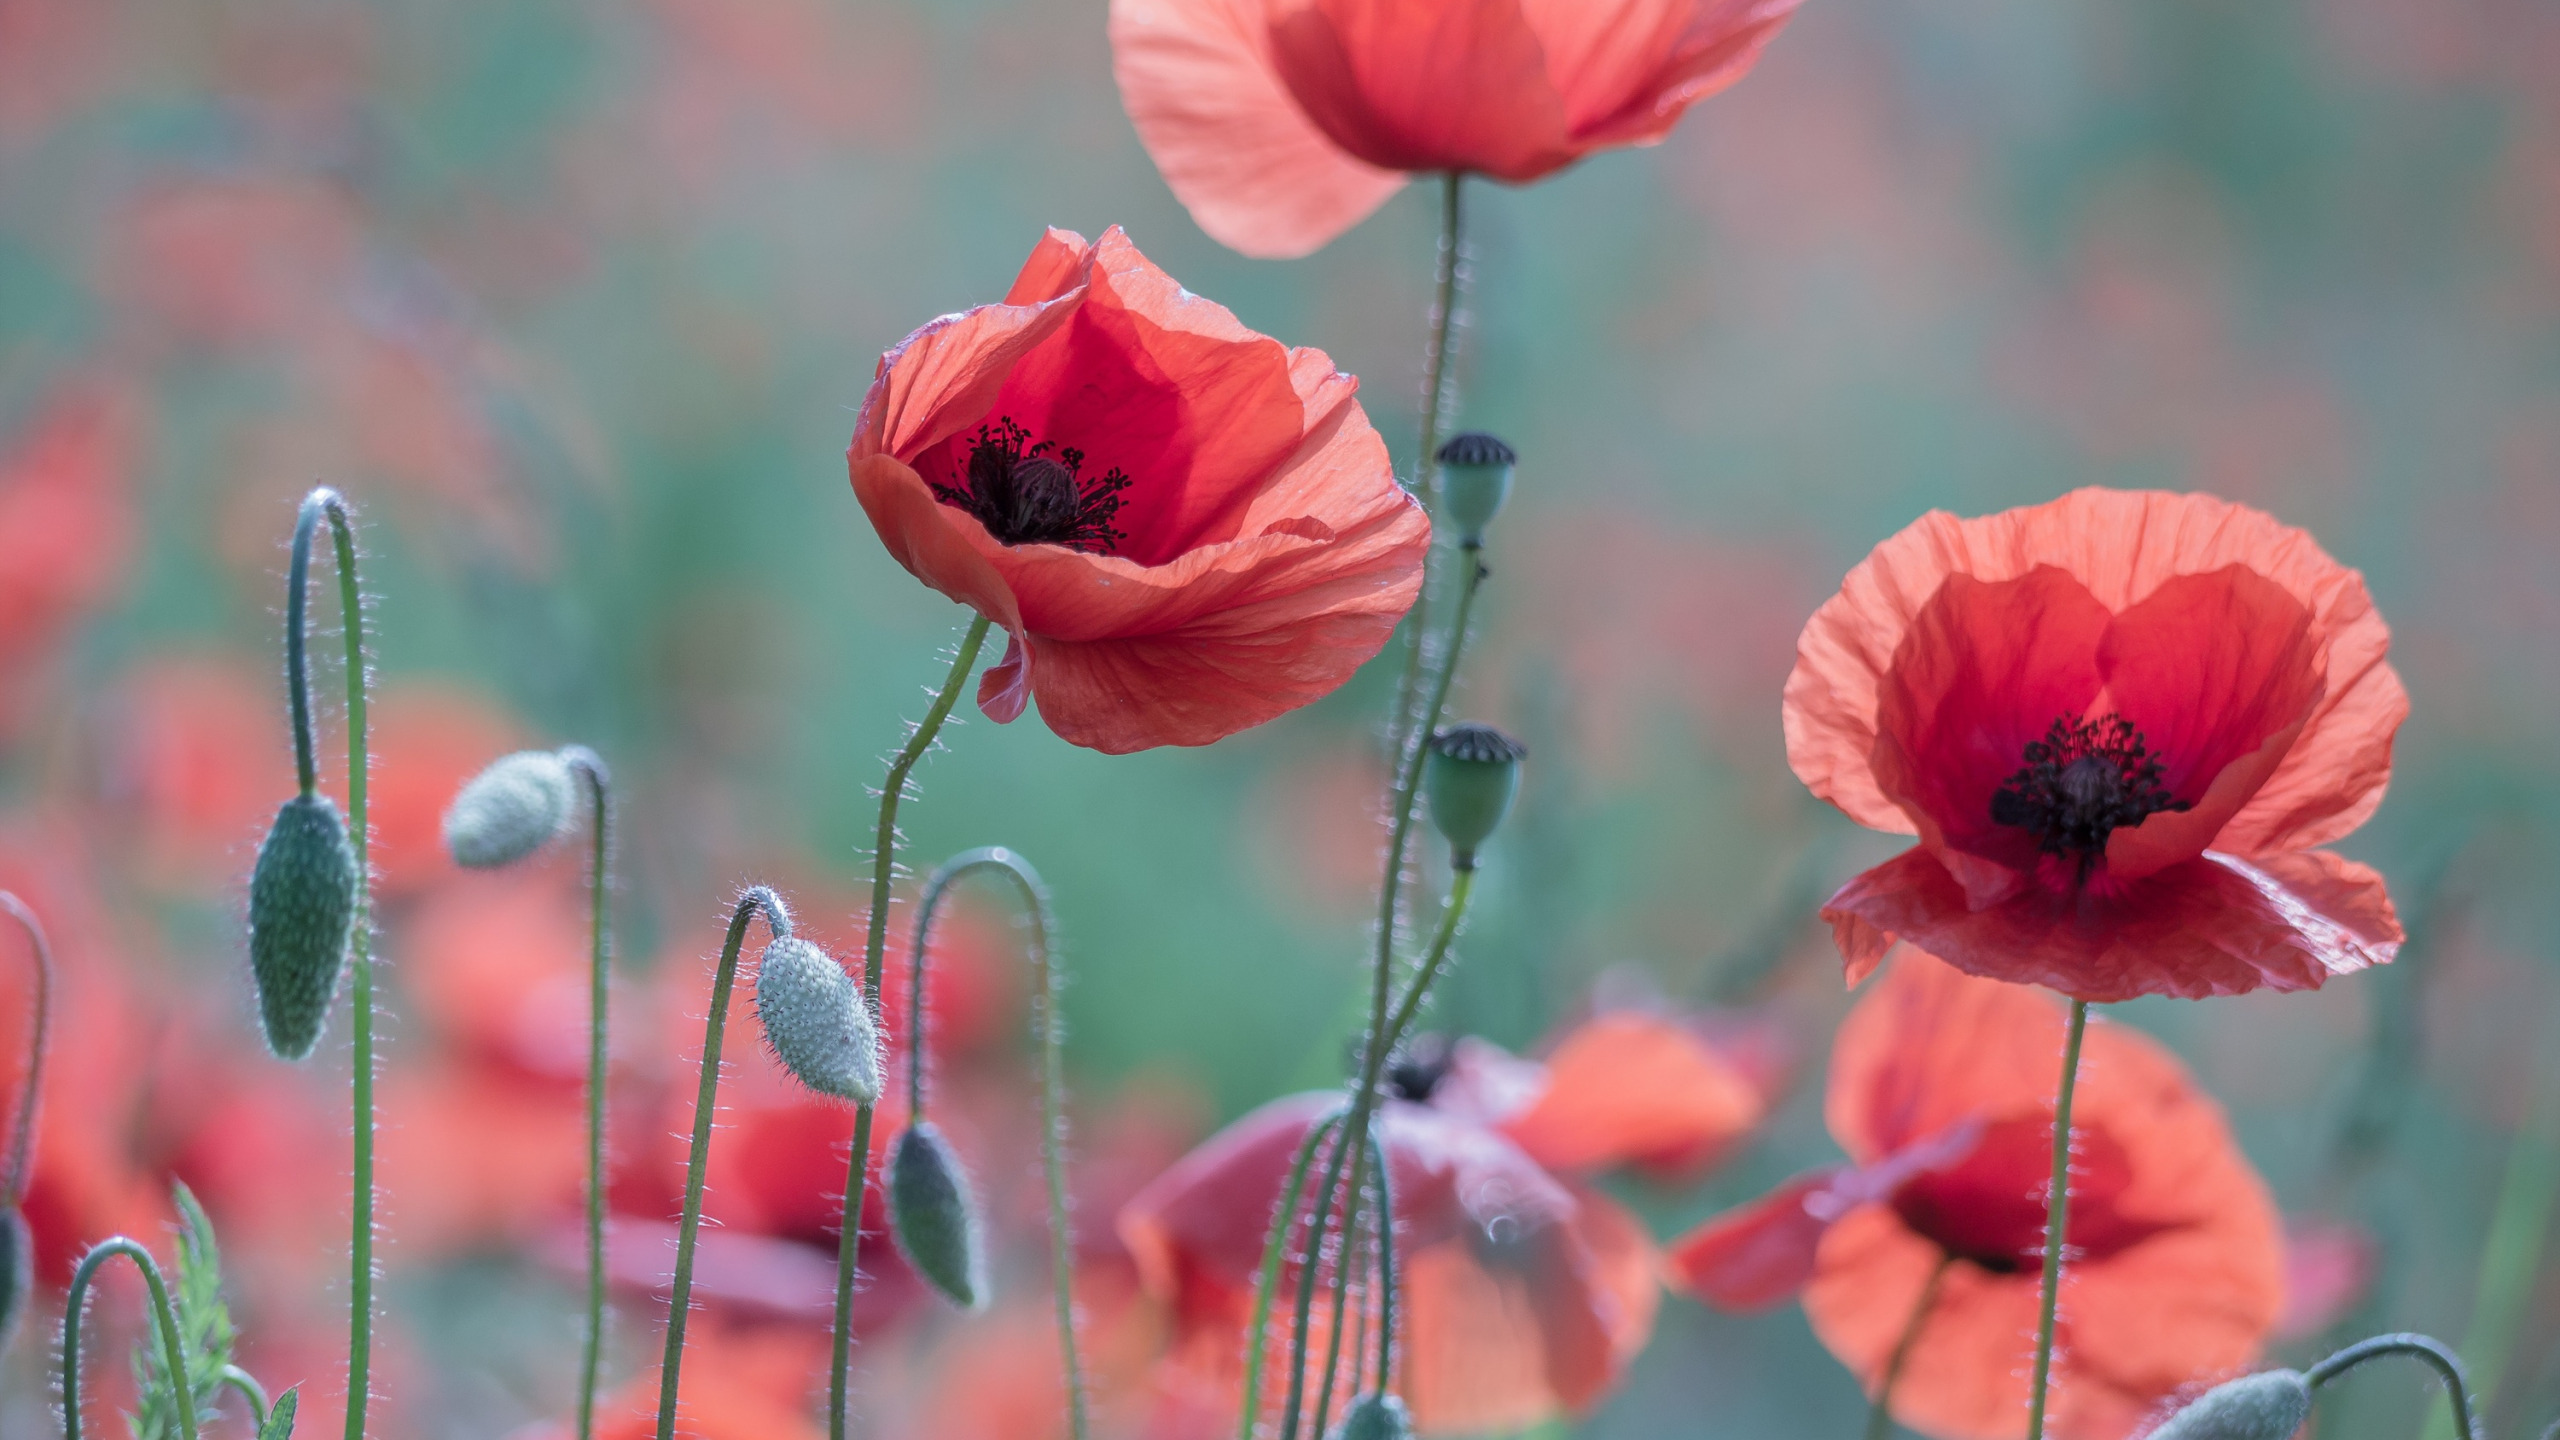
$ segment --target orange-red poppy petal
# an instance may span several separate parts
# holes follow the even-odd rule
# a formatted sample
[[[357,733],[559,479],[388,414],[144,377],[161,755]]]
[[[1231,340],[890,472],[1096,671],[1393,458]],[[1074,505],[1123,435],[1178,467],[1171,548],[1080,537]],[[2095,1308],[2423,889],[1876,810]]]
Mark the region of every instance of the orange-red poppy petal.
[[[1766,1111],[1766,1097],[1744,1072],[1721,1056],[1703,1038],[1669,1018],[1632,1011],[1603,1013],[1575,1029],[1545,1060],[1546,1088],[1522,1111],[1503,1120],[1501,1128],[1545,1167],[1562,1171],[1594,1170],[1620,1164],[1680,1159],[1727,1145],[1759,1124]]]

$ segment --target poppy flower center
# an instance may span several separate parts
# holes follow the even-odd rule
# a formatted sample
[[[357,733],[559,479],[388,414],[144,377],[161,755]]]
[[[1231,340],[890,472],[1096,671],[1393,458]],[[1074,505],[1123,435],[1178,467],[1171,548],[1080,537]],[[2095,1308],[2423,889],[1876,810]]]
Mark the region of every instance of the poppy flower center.
[[[1384,1077],[1389,1094],[1398,1099],[1417,1104],[1427,1103],[1455,1066],[1456,1045],[1445,1036],[1427,1033],[1417,1037],[1391,1056]]]
[[[1111,552],[1126,533],[1110,525],[1132,480],[1117,467],[1092,480],[1081,477],[1084,452],[1044,440],[1033,444],[1028,431],[1008,416],[993,425],[981,425],[970,445],[963,486],[932,484],[936,500],[973,514],[997,540],[1008,546],[1045,542],[1096,554]]]
[[[1951,1255],[1997,1275],[2034,1274],[2041,1266],[2050,1171],[2051,1119],[2019,1117],[1990,1124],[1966,1159],[1946,1169],[1924,1173],[1901,1186],[1889,1202],[1904,1224]],[[2075,1133],[2069,1243],[2080,1260],[2103,1260],[2161,1233],[2167,1226],[2128,1213],[2122,1202],[2133,1180],[2132,1160],[2121,1141],[2103,1126],[2093,1124]]]
[[[2091,721],[2077,714],[2056,718],[2044,737],[2025,746],[2023,767],[2002,783],[1990,800],[1990,815],[1995,824],[2023,828],[2036,838],[2041,854],[2075,857],[2083,880],[2104,851],[2113,829],[2138,824],[2154,813],[2188,811],[2190,802],[2174,798],[2162,780],[2163,761],[2147,751],[2139,731],[2119,715],[2112,713]]]

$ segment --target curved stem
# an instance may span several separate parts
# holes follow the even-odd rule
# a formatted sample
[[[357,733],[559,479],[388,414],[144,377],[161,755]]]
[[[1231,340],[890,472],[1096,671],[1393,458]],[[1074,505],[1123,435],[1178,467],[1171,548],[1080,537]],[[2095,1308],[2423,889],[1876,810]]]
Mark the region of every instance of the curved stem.
[[[24,1198],[40,1110],[41,1083],[48,1051],[54,970],[51,948],[46,933],[31,909],[13,893],[0,890],[0,906],[22,927],[29,941],[36,979],[31,996],[30,1031],[16,1116],[12,1128],[5,1176],[0,1178],[0,1210],[15,1209]]]
[[[1391,1370],[1395,1337],[1395,1294],[1396,1276],[1393,1234],[1395,1222],[1394,1191],[1391,1172],[1378,1137],[1373,1132],[1369,1138],[1371,1164],[1375,1170],[1377,1190],[1377,1269],[1379,1292],[1379,1332],[1376,1354],[1376,1390],[1382,1394],[1391,1390]]]
[[[680,1381],[680,1366],[689,1316],[693,1269],[726,1024],[744,932],[760,910],[774,939],[788,938],[792,930],[788,908],[774,891],[758,885],[741,896],[733,909],[716,969],[701,1061],[661,1377],[656,1433],[659,1440],[673,1440]]]
[[[891,886],[895,875],[896,813],[914,767],[931,746],[958,699],[988,633],[991,622],[981,614],[971,619],[945,680],[922,722],[917,724],[889,766],[881,794],[875,837],[872,894],[866,936],[862,994],[879,1028],[886,1029],[879,1011]],[[829,1440],[845,1440],[848,1424],[852,1310],[868,1163],[875,1106],[858,1106],[849,1155],[840,1230],[829,1392]]]
[[[1442,175],[1441,227],[1436,257],[1434,303],[1431,313],[1419,445],[1412,488],[1428,513],[1437,513],[1437,452],[1449,402],[1449,367],[1460,288],[1464,275],[1463,254],[1462,173],[1453,170]],[[1390,726],[1390,753],[1400,755],[1409,738],[1414,709],[1428,665],[1429,578],[1428,574],[1408,618],[1406,656]]]
[[[1253,1440],[1270,1320],[1279,1278],[1296,1224],[1296,1210],[1303,1197],[1309,1171],[1318,1148],[1342,1126],[1346,1112],[1336,1111],[1312,1126],[1300,1146],[1284,1184],[1266,1240],[1248,1337],[1243,1381],[1241,1419],[1238,1440]]]
[[[1309,1222],[1305,1255],[1302,1259],[1292,1314],[1288,1385],[1278,1432],[1279,1440],[1295,1440],[1303,1408],[1313,1298],[1321,1271],[1335,1197],[1350,1152],[1359,1141],[1357,1129],[1366,1118],[1357,1101],[1330,1150],[1325,1167],[1314,1191],[1315,1203]],[[1347,1251],[1336,1259],[1337,1276],[1348,1261]]]
[[[236,1365],[226,1365],[219,1375],[219,1381],[222,1386],[239,1394],[250,1409],[252,1422],[252,1433],[262,1435],[267,1426],[270,1412],[270,1400],[265,1390],[250,1373]]]
[[[171,1382],[177,1391],[181,1430],[186,1440],[197,1440],[199,1428],[184,1346],[171,1300],[160,1269],[148,1249],[128,1236],[113,1236],[94,1245],[77,1266],[66,1296],[62,1368],[65,1440],[79,1440],[81,1432],[81,1394],[79,1380],[79,1351],[80,1323],[88,1291],[98,1271],[109,1260],[120,1255],[132,1260],[146,1280]]]
[[[1361,1244],[1368,1192],[1366,1184],[1357,1184],[1348,1192],[1341,1232],[1341,1253],[1336,1268],[1327,1342],[1310,1433],[1319,1437],[1326,1435],[1335,1390],[1340,1377],[1340,1364],[1352,1312],[1357,1310],[1364,1325],[1366,1318],[1365,1294],[1361,1290],[1369,1251]],[[1365,1343],[1355,1340],[1353,1347],[1355,1372],[1349,1382],[1349,1395],[1357,1397],[1359,1382],[1357,1371],[1365,1365]]]
[[[2306,1384],[2314,1390],[2366,1361],[2390,1354],[2408,1354],[2420,1359],[2438,1372],[2445,1385],[2460,1440],[2477,1440],[2478,1433],[2472,1414],[2467,1381],[2460,1358],[2439,1341],[2422,1334],[2405,1332],[2375,1336],[2344,1348],[2309,1368],[2305,1373]]]
[[[2046,1243],[2043,1261],[2037,1339],[2029,1405],[2028,1440],[2042,1440],[2047,1406],[2062,1260],[2067,1238],[2069,1175],[2073,1099],[2088,1010],[2087,1001],[2072,999],[2062,1069],[2055,1105],[2053,1157],[2048,1203]]]
[[[1891,1397],[1912,1350],[1934,1308],[1944,1277],[1954,1260],[1953,1254],[1945,1254],[1931,1271],[1889,1358],[1873,1399],[1868,1423],[1864,1434],[1865,1440],[1886,1440],[1892,1431]]]
[[[348,760],[346,818],[356,869],[356,896],[351,926],[353,1170],[346,1440],[363,1440],[369,1396],[373,1281],[375,1108],[373,984],[370,921],[367,680],[362,602],[351,516],[342,496],[326,487],[311,490],[300,505],[292,547],[286,632],[288,676],[301,795],[311,797],[316,786],[307,680],[306,599],[311,541],[322,515],[330,521],[345,641]]]
[[[600,757],[584,746],[570,746],[561,751],[564,760],[587,781],[593,823],[590,868],[591,1004],[587,1093],[587,1186],[585,1225],[587,1288],[578,1388],[576,1432],[579,1440],[592,1440],[605,1304],[605,1268],[609,977],[611,956],[609,847],[611,818],[610,772]]]
[[[1078,1352],[1073,1284],[1074,1256],[1065,1156],[1062,979],[1054,958],[1048,893],[1036,871],[1018,855],[1002,847],[984,847],[957,854],[935,870],[925,882],[913,929],[910,1022],[908,1032],[911,1123],[922,1123],[926,960],[932,921],[951,886],[971,873],[988,869],[1009,876],[1019,889],[1030,923],[1029,954],[1036,972],[1035,1026],[1042,1048],[1042,1142],[1057,1324],[1073,1440],[1086,1440],[1089,1430],[1087,1394]]]

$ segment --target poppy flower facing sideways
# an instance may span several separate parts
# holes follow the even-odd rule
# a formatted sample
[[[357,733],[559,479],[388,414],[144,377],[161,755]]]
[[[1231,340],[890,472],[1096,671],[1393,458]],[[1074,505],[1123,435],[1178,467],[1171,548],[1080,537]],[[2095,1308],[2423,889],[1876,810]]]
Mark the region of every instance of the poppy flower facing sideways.
[[[1574,1177],[1611,1165],[1697,1155],[1726,1147],[1761,1121],[1769,1098],[1709,1046],[1666,1019],[1608,1015],[1562,1043],[1551,1067],[1518,1060],[1478,1040],[1419,1042],[1389,1073],[1390,1092],[1376,1123],[1393,1178],[1400,1282],[1398,1388],[1422,1433],[1467,1434],[1524,1430],[1560,1412],[1586,1410],[1608,1390],[1649,1337],[1658,1301],[1657,1256],[1640,1221]],[[1158,1408],[1150,1434],[1171,1437],[1234,1424],[1244,1344],[1267,1228],[1294,1157],[1309,1131],[1344,1102],[1338,1091],[1287,1096],[1244,1116],[1166,1172],[1123,1207],[1118,1224],[1145,1291],[1169,1305],[1173,1344],[1157,1378]],[[1287,1305],[1276,1317],[1262,1399],[1274,1408],[1286,1387]],[[1613,1048],[1631,1057],[1624,1069],[1605,1063]],[[1317,1350],[1330,1328],[1319,1305]],[[1311,1357],[1310,1398],[1323,1366]]]
[[[1856,984],[1898,937],[1977,975],[2048,986],[2089,1002],[2303,988],[2393,957],[2403,936],[2379,874],[2317,847],[2355,830],[2381,802],[2408,696],[2385,657],[2390,636],[2358,573],[2335,562],[2306,533],[2219,498],[2090,489],[2041,505],[1968,521],[1935,511],[1876,548],[1806,625],[1784,696],[1790,764],[1811,790],[1870,828],[1918,835],[1918,846],[1852,879],[1823,909]]]
[[[1800,1292],[1815,1333],[1873,1394],[1907,1331],[1913,1336],[1890,1401],[1903,1424],[1946,1440],[2014,1440],[2024,1422],[2037,1325],[2053,1123],[2051,1088],[2066,1025],[2061,1005],[2044,993],[1963,975],[1924,954],[1907,950],[1840,1027],[1831,1064],[1825,1116],[1849,1163],[1795,1179],[1767,1198],[1713,1219],[1669,1247],[1674,1282],[1720,1307],[1755,1308]],[[2075,1107],[2069,1243],[2059,1302],[2050,1434],[2062,1440],[2120,1440],[2173,1391],[2223,1379],[2250,1364],[2284,1303],[2283,1248],[2275,1207],[2211,1101],[2163,1046],[2132,1030],[2094,1022],[2087,1031]]]
[[[1313,252],[1375,210],[1415,172],[1473,172],[1513,183],[1533,181],[1601,149],[1662,141],[1689,106],[1742,79],[1795,8],[1796,0],[1112,0],[1110,31],[1121,98],[1143,142],[1177,196],[1209,235],[1250,257],[1292,258]]]
[[[932,321],[884,355],[860,413],[849,456],[854,491],[891,554],[919,579],[1006,629],[1006,656],[981,679],[980,709],[1007,723],[1035,696],[1044,721],[1069,742],[1110,753],[1211,742],[1329,694],[1382,646],[1418,593],[1430,530],[1419,505],[1395,482],[1386,449],[1354,397],[1358,384],[1316,349],[1291,349],[1243,327],[1228,310],[1182,289],[1114,227],[1097,242],[1050,229],[1002,302]]]

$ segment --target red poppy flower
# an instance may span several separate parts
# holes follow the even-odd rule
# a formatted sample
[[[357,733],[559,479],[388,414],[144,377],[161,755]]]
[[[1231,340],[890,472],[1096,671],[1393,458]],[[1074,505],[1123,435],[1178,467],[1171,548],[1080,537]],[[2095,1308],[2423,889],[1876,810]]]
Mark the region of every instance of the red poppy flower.
[[[1839,1029],[1825,1111],[1849,1164],[1799,1178],[1765,1199],[1712,1220],[1671,1247],[1674,1278],[1708,1301],[1740,1309],[1771,1303],[1799,1290],[1816,1333],[1872,1393],[1932,1281],[1940,1277],[1892,1396],[1893,1412],[1910,1427],[1953,1440],[2012,1440],[2022,1424],[2036,1330],[2054,1086],[2066,1019],[2051,996],[1963,975],[1920,952],[1907,952]],[[2214,1381],[2250,1363],[2284,1300],[2277,1212],[2214,1105],[2164,1047],[2132,1030],[2094,1022],[2087,1033],[2075,1106],[2069,1262],[2060,1290],[2052,1429],[2059,1440],[2120,1440],[2163,1397],[2191,1383]]]
[[[1000,723],[1017,717],[1030,697],[1061,738],[1108,753],[1211,742],[1328,694],[1380,648],[1418,593],[1430,525],[1394,478],[1385,448],[1354,398],[1357,384],[1315,349],[1289,349],[1242,326],[1229,311],[1188,292],[1145,259],[1116,226],[1095,243],[1051,229],[1002,302],[931,322],[883,356],[848,454],[855,492],[892,555],[922,581],[1001,625],[1011,638],[1004,660],[982,677],[979,706]]]
[[[1284,259],[1311,253],[1376,209],[1414,172],[1468,171],[1515,183],[1535,180],[1600,149],[1662,141],[1688,106],[1741,79],[1796,6],[1793,0],[1113,0],[1110,30],[1123,105],[1176,195],[1211,236],[1250,256]]]
[[[2402,936],[2379,874],[2316,848],[2349,833],[2380,804],[2407,695],[2385,658],[2389,635],[2358,574],[2328,557],[2306,533],[2214,497],[2083,489],[2048,504],[1966,521],[1935,511],[1876,548],[1806,626],[1784,697],[1790,764],[1812,790],[1870,828],[1919,835],[1919,846],[1853,879],[1824,908],[1855,984],[1899,937],[1977,975],[2046,985],[2094,1003],[2151,993],[2191,996],[2316,987],[2332,976],[2391,959]]]
[[[1586,1409],[1610,1387],[1649,1337],[1657,1301],[1653,1248],[1641,1224],[1610,1199],[1569,1179],[1577,1171],[1723,1145],[1761,1118],[1766,1097],[1731,1092],[1721,1071],[1696,1095],[1652,1088],[1647,1079],[1710,1074],[1713,1062],[1678,1053],[1667,1022],[1611,1015],[1566,1041],[1552,1070],[1523,1063],[1472,1040],[1398,1065],[1377,1125],[1394,1177],[1402,1296],[1399,1387],[1426,1433],[1476,1433],[1526,1429],[1561,1411]],[[1240,1356],[1268,1221],[1298,1146],[1342,1097],[1321,1092],[1275,1100],[1217,1134],[1123,1207],[1119,1224],[1147,1291],[1170,1303],[1176,1335],[1164,1387],[1183,1421],[1235,1410]],[[1612,1044],[1635,1059],[1629,1068],[1601,1063]]]

